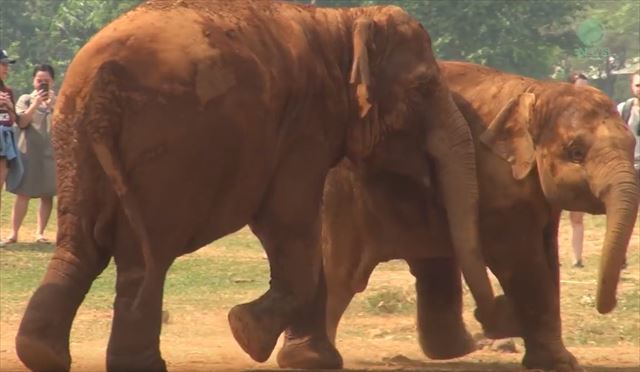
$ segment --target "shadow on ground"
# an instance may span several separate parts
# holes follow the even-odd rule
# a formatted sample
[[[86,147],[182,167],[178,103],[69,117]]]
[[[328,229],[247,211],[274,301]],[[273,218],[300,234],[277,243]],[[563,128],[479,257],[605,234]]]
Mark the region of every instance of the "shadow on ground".
[[[416,360],[400,355],[390,358],[384,358],[381,362],[361,361],[355,361],[364,368],[346,369],[342,371],[359,372],[371,372],[378,371],[382,372],[399,371],[405,372],[410,371],[448,372],[457,371],[473,372],[514,371],[523,371],[523,367],[517,363],[492,363],[470,362],[432,362]],[[618,367],[596,366],[583,366],[586,371],[601,372],[638,372],[638,367]],[[256,372],[281,371],[276,369],[272,370],[260,369],[248,369],[244,371]],[[293,371],[298,372],[307,372],[304,370],[286,370],[289,372]]]
[[[14,253],[27,252],[52,253],[55,247],[55,244],[46,244],[30,242],[19,242],[0,246],[0,250]]]

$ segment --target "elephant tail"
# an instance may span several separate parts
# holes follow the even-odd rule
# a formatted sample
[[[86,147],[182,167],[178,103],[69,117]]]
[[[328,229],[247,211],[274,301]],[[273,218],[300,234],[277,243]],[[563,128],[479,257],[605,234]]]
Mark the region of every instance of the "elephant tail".
[[[127,181],[123,163],[118,154],[115,143],[122,121],[121,101],[119,87],[121,81],[126,81],[128,73],[120,63],[113,61],[108,61],[99,67],[90,86],[87,102],[82,117],[95,155],[120,201],[122,207],[133,231],[141,246],[143,259],[145,265],[144,278],[133,304],[133,312],[139,309],[140,304],[147,301],[147,297],[154,292],[154,287],[160,283],[157,266],[152,253],[150,240],[141,211],[139,204]]]

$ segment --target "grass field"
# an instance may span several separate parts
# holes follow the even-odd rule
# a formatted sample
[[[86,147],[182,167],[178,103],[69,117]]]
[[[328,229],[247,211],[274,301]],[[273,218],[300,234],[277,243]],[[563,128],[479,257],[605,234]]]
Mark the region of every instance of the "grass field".
[[[226,313],[235,304],[253,299],[268,287],[268,267],[259,244],[248,229],[243,229],[192,254],[179,258],[170,270],[166,285],[164,307],[170,314],[169,322],[163,326],[162,350],[170,370],[219,370],[275,367],[275,353],[266,364],[257,364],[244,354],[233,340],[226,322]],[[481,367],[490,370],[518,369],[524,348],[520,339],[516,340],[518,353],[506,354],[484,349],[448,363],[430,361],[421,354],[417,342],[414,322],[415,300],[412,278],[404,261],[393,261],[377,267],[366,291],[356,297],[347,312],[339,330],[338,345],[349,368],[368,369],[461,370]],[[568,220],[563,216],[560,235],[563,327],[565,343],[588,370],[601,371],[607,370],[640,371],[640,293],[639,236],[637,226],[629,249],[628,268],[624,271],[618,293],[618,306],[612,314],[604,316],[597,313],[594,304],[596,271],[604,232],[605,217],[586,215],[585,220],[585,269],[571,268]],[[54,246],[33,243],[37,202],[33,201],[20,238],[22,243],[0,248],[0,371],[24,370],[15,354],[13,339],[28,299],[40,280]],[[109,333],[114,292],[114,268],[111,264],[96,281],[78,313],[71,336],[71,350],[76,371],[104,370],[104,354]],[[0,215],[0,237],[7,237],[10,226],[10,209],[14,196],[3,191]],[[465,292],[465,318],[471,332],[479,332],[479,327],[472,315],[472,300]],[[46,237],[54,241],[56,221],[53,215]]]

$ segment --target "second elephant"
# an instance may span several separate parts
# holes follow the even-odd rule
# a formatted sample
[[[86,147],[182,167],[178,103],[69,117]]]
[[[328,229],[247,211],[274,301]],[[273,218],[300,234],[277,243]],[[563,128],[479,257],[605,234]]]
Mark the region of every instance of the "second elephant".
[[[562,343],[559,298],[558,228],[561,209],[607,215],[607,228],[597,295],[597,308],[603,314],[615,307],[615,292],[626,250],[638,211],[639,189],[632,162],[633,137],[615,111],[613,102],[597,89],[555,82],[543,82],[467,63],[441,61],[440,66],[458,106],[471,127],[477,152],[480,196],[480,234],[485,258],[507,295],[501,299],[515,308],[517,326],[511,335],[523,337],[526,349],[523,364],[529,368],[572,370],[579,368],[576,360]],[[325,185],[323,216],[323,250],[328,297],[327,326],[329,337],[334,341],[339,320],[354,295],[366,288],[369,276],[378,263],[391,259],[406,258],[416,282],[420,343],[426,355],[437,359],[451,358],[471,352],[474,346],[462,320],[462,284],[449,237],[445,211],[439,195],[442,191],[442,181],[426,170],[421,183],[396,173],[382,172],[377,168],[357,168],[347,161],[331,172]],[[295,348],[303,355],[304,342],[288,339],[282,352]]]

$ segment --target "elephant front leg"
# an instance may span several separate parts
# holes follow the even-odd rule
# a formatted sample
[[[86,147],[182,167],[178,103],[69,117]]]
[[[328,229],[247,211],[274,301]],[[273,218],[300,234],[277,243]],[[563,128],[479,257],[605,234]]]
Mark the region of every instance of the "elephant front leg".
[[[301,142],[299,152],[283,160],[260,210],[251,224],[252,231],[258,236],[268,256],[271,272],[270,287],[266,293],[256,300],[233,307],[228,316],[231,330],[237,342],[255,361],[263,362],[268,359],[280,335],[287,327],[291,326],[296,338],[310,337],[315,339],[313,345],[316,352],[324,357],[322,368],[339,368],[342,364],[341,357],[327,338],[324,326],[324,290],[320,285],[321,261],[320,236],[320,203],[327,167],[317,168],[313,165],[321,152]],[[317,368],[313,365],[303,368]]]
[[[416,277],[417,311],[417,323],[420,345],[425,355],[433,359],[449,359],[463,356],[475,350],[475,343],[465,327],[462,315],[462,285],[460,272],[454,258],[408,259],[411,272]]]
[[[258,299],[248,303],[235,306],[229,313],[229,322],[234,336],[240,345],[254,360],[262,362],[268,359],[281,333],[288,327],[286,336],[290,342],[285,350],[290,352],[295,345],[296,353],[279,353],[278,362],[281,366],[316,369],[341,368],[342,360],[336,349],[328,340],[325,328],[325,318],[326,294],[324,279],[320,276],[321,264],[318,250],[310,249],[318,244],[316,232],[318,227],[312,227],[309,236],[303,237],[291,231],[301,231],[297,228],[278,231],[271,229],[266,232],[261,228],[255,230],[267,252],[271,266],[271,278],[269,290]]]
[[[28,304],[16,337],[16,352],[21,361],[30,369],[36,371],[66,371],[70,370],[71,360],[69,349],[69,339],[72,323],[78,309],[95,278],[102,272],[109,262],[109,256],[102,256],[97,252],[91,255],[84,251],[78,251],[78,248],[87,249],[93,248],[89,243],[83,244],[69,244],[69,236],[58,234],[58,245],[50,262],[42,282],[31,298]],[[78,236],[74,235],[73,242],[79,242]],[[61,222],[66,218],[62,217]]]
[[[327,287],[323,272],[321,272],[319,288],[313,301],[295,315],[291,324],[285,331],[284,344],[277,356],[277,362],[280,368],[309,369],[315,370],[322,369],[336,369],[342,367],[342,358],[335,348],[334,344],[329,342],[326,330],[327,302]]]
[[[535,369],[563,371],[572,371],[581,370],[576,359],[565,347],[562,338],[559,299],[556,294],[554,286],[549,279],[549,272],[543,273],[547,278],[541,279],[539,270],[520,268],[520,273],[514,275],[510,282],[509,289],[505,289],[506,294],[513,299],[516,311],[523,326],[523,338],[525,345],[525,355],[523,359],[523,365],[528,368]]]
[[[351,218],[346,217],[347,211],[332,209],[332,215],[325,214],[323,224],[323,261],[324,265],[321,278],[318,300],[314,307],[315,311],[309,311],[314,317],[308,317],[307,326],[312,325],[312,332],[304,331],[305,323],[293,325],[286,330],[284,344],[278,355],[278,364],[281,368],[314,369],[320,369],[339,368],[342,364],[341,356],[326,345],[327,336],[332,345],[336,346],[336,335],[339,322],[344,312],[355,294],[355,288],[361,291],[365,289],[370,275],[376,265],[362,256],[363,245],[359,236],[360,231]],[[325,311],[316,311],[320,309]]]
[[[581,370],[575,358],[566,348],[562,340],[557,270],[551,263],[555,261],[547,257],[549,250],[546,246],[550,241],[543,230],[532,223],[533,218],[529,218],[526,222],[520,221],[502,221],[498,230],[489,236],[501,237],[499,242],[483,242],[487,259],[492,270],[499,279],[507,297],[512,303],[521,328],[521,333],[524,340],[526,352],[522,362],[526,368],[565,371]]]
[[[161,326],[161,318],[164,280],[169,264],[158,265],[162,268],[154,281],[148,294],[134,308],[134,303],[144,279],[144,264],[139,256],[140,250],[133,244],[123,244],[115,256],[117,270],[116,297],[114,303],[114,314],[110,337],[107,349],[107,370],[111,372],[160,371],[166,371],[166,366],[159,349]]]

